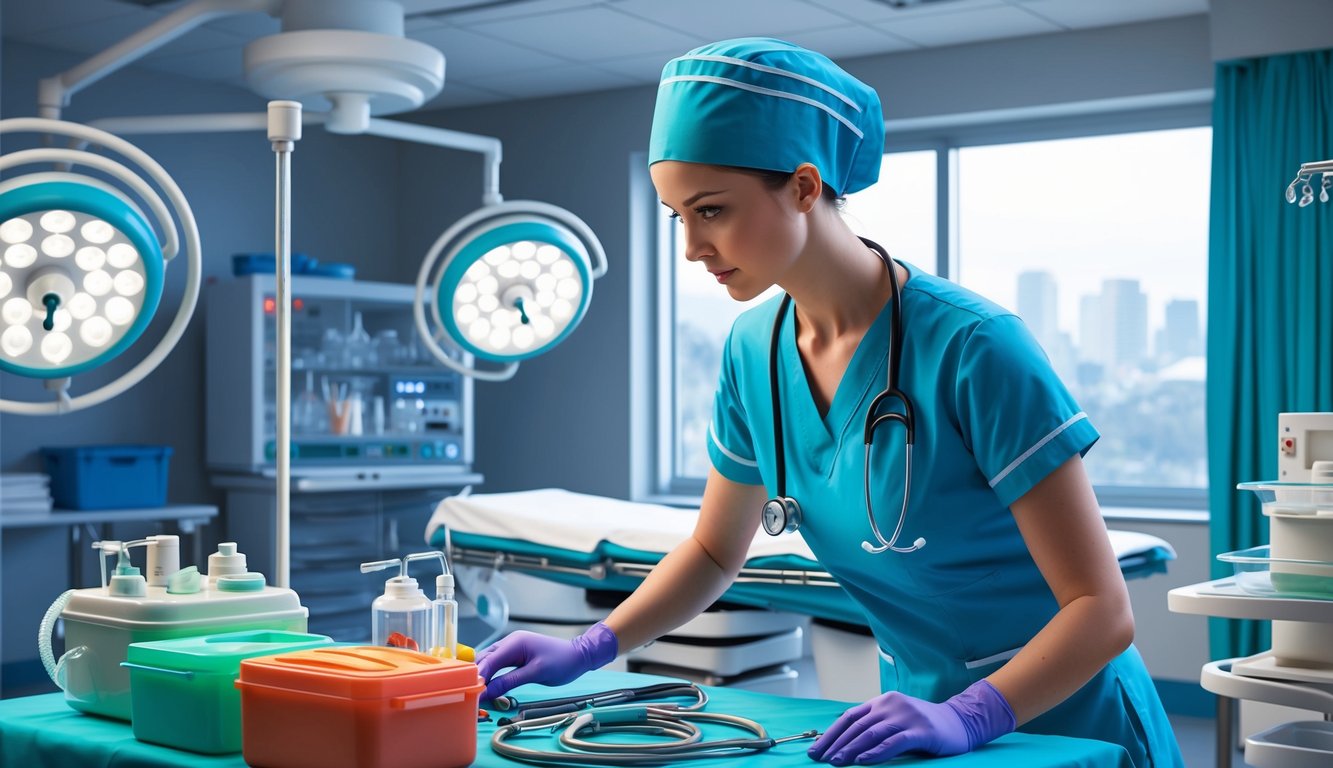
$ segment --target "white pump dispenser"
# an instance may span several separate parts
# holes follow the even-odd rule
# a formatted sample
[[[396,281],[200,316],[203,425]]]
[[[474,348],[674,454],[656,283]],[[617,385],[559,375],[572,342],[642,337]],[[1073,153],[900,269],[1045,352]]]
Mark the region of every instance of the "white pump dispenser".
[[[215,587],[219,576],[243,574],[248,573],[246,555],[238,551],[237,542],[220,542],[218,546],[218,551],[208,556],[208,582],[210,587]]]

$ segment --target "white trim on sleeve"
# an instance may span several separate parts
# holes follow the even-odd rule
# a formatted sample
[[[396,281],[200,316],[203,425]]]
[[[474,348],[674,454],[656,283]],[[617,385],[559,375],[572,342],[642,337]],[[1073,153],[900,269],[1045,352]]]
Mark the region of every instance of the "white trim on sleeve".
[[[1084,412],[1079,412],[1042,438],[1018,457],[993,478],[988,481],[992,489],[1001,482],[1025,461],[1045,445],[1079,421],[1086,420],[1089,416]]]
[[[729,459],[739,464],[750,467],[757,467],[757,461],[746,459],[738,455],[731,451],[722,444],[716,433],[714,423],[710,422],[708,431],[710,438],[718,449]]]

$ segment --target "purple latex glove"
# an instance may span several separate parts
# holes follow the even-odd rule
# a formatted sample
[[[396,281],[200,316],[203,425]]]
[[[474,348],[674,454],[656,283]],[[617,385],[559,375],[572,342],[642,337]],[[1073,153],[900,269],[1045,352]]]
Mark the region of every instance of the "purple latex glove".
[[[476,660],[480,676],[489,683],[480,697],[483,702],[489,702],[518,686],[528,683],[537,683],[554,686],[571,682],[586,672],[601,667],[615,659],[618,653],[618,639],[609,627],[599,622],[571,641],[526,631],[516,631],[480,652]],[[512,671],[493,677],[497,671],[514,666]]]
[[[985,680],[980,680],[942,704],[936,704],[895,692],[884,694],[845,712],[816,741],[807,752],[812,759],[838,765],[882,763],[908,751],[938,756],[961,754],[1014,730],[1016,722],[1012,709],[1001,693]]]

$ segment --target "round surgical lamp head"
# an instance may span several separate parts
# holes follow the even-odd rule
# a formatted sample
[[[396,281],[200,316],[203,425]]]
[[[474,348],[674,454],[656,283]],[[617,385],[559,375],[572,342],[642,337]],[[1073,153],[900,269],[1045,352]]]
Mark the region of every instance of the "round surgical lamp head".
[[[607,259],[600,243],[585,223],[564,209],[532,201],[511,201],[481,208],[450,227],[435,243],[422,266],[418,281],[418,329],[437,359],[470,375],[496,380],[510,377],[520,361],[546,352],[566,338],[583,318],[591,301],[594,279],[605,273]],[[484,373],[467,366],[461,367],[434,341],[438,334],[426,327],[421,305],[428,301],[437,328],[458,347],[475,358],[508,366],[501,374]]]
[[[142,334],[160,303],[163,285],[163,254],[151,227],[137,207],[96,180],[69,175],[69,180],[44,180],[47,176],[38,174],[30,184],[21,177],[0,192],[0,369],[23,376],[47,379],[66,377],[99,366],[120,354]]]
[[[0,119],[0,134],[33,133],[99,149],[95,152],[52,145],[0,154],[0,173],[9,177],[0,183],[0,372],[40,379],[56,394],[56,402],[38,403],[0,399],[0,412],[34,415],[58,414],[96,405],[124,392],[157,367],[183,335],[197,300],[201,269],[198,228],[182,192],[162,167],[134,145],[110,133],[74,123],[38,118]],[[88,393],[71,398],[67,392],[72,375],[98,367],[121,354],[142,336],[163,299],[165,267],[182,251],[188,258],[185,287],[175,318],[152,350],[118,378]],[[27,169],[33,165],[72,169],[53,171]],[[98,172],[101,176],[83,175],[84,169]]]

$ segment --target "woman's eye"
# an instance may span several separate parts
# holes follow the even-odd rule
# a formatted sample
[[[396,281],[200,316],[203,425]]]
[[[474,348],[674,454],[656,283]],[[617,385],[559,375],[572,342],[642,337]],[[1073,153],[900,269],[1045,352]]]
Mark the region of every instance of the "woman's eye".
[[[720,213],[721,209],[720,207],[712,206],[703,206],[695,209],[698,214],[706,221],[715,217]]]
[[[677,222],[681,221],[681,215],[675,211],[671,211],[669,214],[669,218]]]

